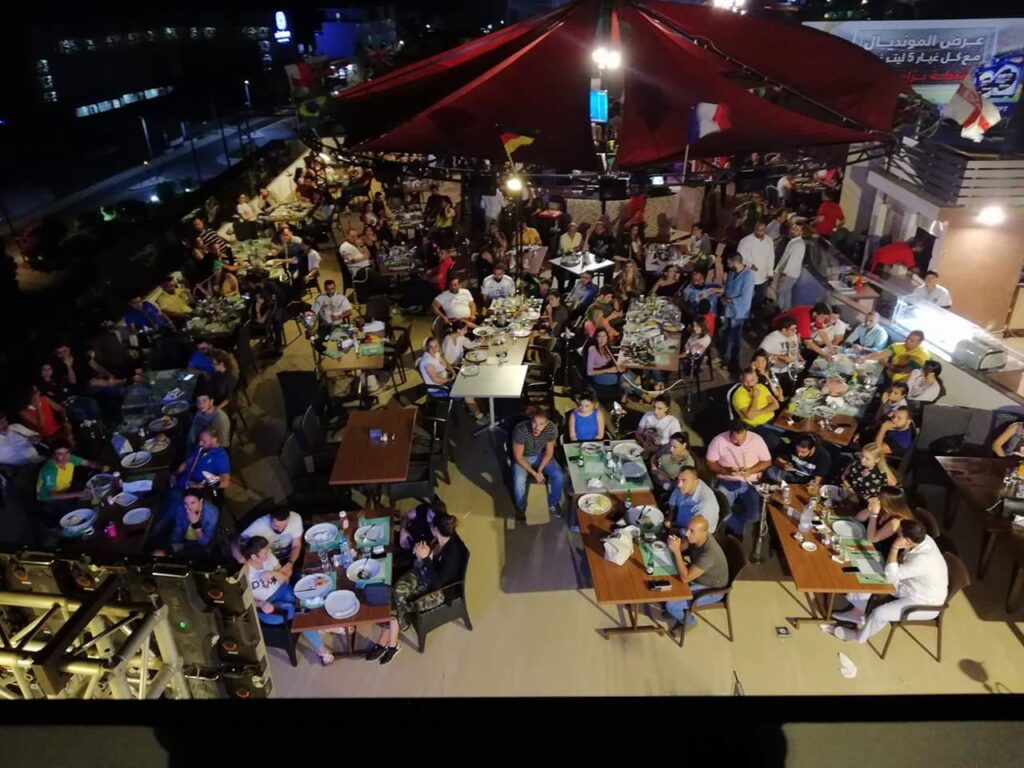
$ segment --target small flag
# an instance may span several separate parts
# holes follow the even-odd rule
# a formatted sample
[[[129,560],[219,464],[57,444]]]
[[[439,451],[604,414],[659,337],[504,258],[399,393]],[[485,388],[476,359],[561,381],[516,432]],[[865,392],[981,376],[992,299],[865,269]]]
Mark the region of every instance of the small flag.
[[[1001,116],[997,107],[988,99],[979,94],[975,86],[973,76],[969,74],[961,83],[953,97],[945,108],[945,116],[954,120],[962,126],[961,136],[977,142],[982,140],[984,133],[1000,121]]]
[[[503,132],[500,137],[506,153],[510,156],[518,148],[532,144],[535,140],[534,136],[521,132]]]
[[[689,140],[689,144],[695,144],[701,139],[708,135],[726,130],[731,127],[728,106],[720,104],[700,102],[695,105],[691,120]]]
[[[288,76],[291,90],[293,96],[302,96],[307,94],[317,85],[318,77],[318,71],[303,61],[296,64],[285,65],[286,72]]]
[[[326,97],[319,97],[305,100],[300,103],[298,113],[299,118],[303,120],[315,121],[320,119],[326,101]]]

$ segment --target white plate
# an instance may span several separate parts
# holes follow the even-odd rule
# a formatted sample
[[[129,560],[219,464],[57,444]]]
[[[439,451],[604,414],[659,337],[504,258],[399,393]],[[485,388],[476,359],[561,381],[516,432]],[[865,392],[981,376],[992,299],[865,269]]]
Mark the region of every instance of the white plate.
[[[115,504],[128,508],[137,501],[139,497],[127,492],[122,492],[112,498],[111,501]]]
[[[841,488],[836,485],[828,484],[821,486],[819,493],[823,499],[840,500],[843,498],[843,493]]]
[[[316,591],[312,597],[308,596],[301,598],[308,602],[319,597],[324,597],[332,588],[331,580],[322,574],[310,574],[302,577],[295,585],[294,590],[295,593],[311,592]]]
[[[485,338],[490,336],[495,333],[495,329],[488,326],[479,326],[473,329],[473,334],[478,337]]]
[[[153,420],[149,424],[147,429],[151,432],[164,432],[175,428],[178,424],[178,420],[171,416],[164,416]]]
[[[461,371],[464,376],[470,377],[475,376],[479,374],[479,367],[476,365],[471,364],[462,366]]]
[[[642,462],[634,460],[630,460],[622,462],[621,471],[622,475],[626,478],[635,478],[639,479],[645,477],[646,469]]]
[[[188,402],[184,400],[177,400],[163,406],[161,410],[164,415],[169,416],[176,416],[186,412],[191,408]]]
[[[484,351],[473,350],[466,353],[465,358],[469,363],[482,363],[488,359],[488,353]]]
[[[579,506],[580,510],[587,514],[594,515],[606,515],[612,508],[612,502],[607,496],[600,494],[584,494],[579,501]]]
[[[832,525],[832,532],[841,538],[855,538],[860,539],[866,537],[866,530],[863,524],[855,520],[836,520]]]
[[[586,455],[594,456],[599,455],[602,453],[603,448],[601,444],[596,442],[587,442],[582,444],[581,448],[581,452]]]
[[[126,455],[121,461],[121,467],[128,469],[134,469],[144,466],[150,462],[152,458],[152,454],[147,451],[139,451]]]
[[[337,590],[327,595],[324,605],[326,611],[333,619],[345,619],[357,614],[361,606],[355,593],[350,590]]]
[[[142,445],[143,450],[153,453],[161,452],[171,446],[170,440],[159,440],[156,438],[148,438]]]
[[[151,510],[148,508],[136,508],[125,513],[122,518],[122,523],[126,525],[135,525],[143,523],[151,517]]]
[[[825,406],[817,406],[812,410],[813,415],[819,418],[826,419],[824,418],[832,419],[837,413],[835,409]]]
[[[532,332],[528,329],[521,329],[517,328],[512,331],[511,334],[514,338],[526,338],[530,336]]]
[[[613,448],[613,454],[617,455],[629,460],[637,460],[641,458],[643,454],[643,449],[638,445],[634,443],[621,443]]]
[[[817,550],[817,545],[813,542],[805,541],[800,544],[802,549],[808,552],[813,552]]]
[[[347,570],[346,574],[350,581],[356,582],[365,581],[369,581],[380,575],[381,569],[381,563],[370,558],[362,558],[352,563]],[[365,574],[361,573],[365,570]]]
[[[380,539],[385,535],[385,530],[383,526],[379,525],[371,525],[367,526],[362,526],[357,529],[354,535],[354,539],[357,545],[368,545]]]
[[[327,545],[333,543],[336,539],[338,535],[338,529],[337,525],[330,523],[321,523],[310,527],[305,533],[304,536],[305,541],[312,545]]]
[[[603,488],[604,484],[600,478],[591,478],[587,483],[587,487],[592,489],[596,489]]]
[[[60,525],[64,530],[72,532],[85,529],[92,524],[96,516],[96,512],[90,508],[81,508],[72,511],[63,516],[60,521]]]
[[[641,519],[646,526],[654,526],[662,524],[665,518],[664,513],[659,509],[652,505],[641,505],[632,507],[628,512],[627,517],[630,524],[639,524]]]
[[[538,320],[540,317],[540,312],[532,310],[526,313],[526,318],[530,320]]]

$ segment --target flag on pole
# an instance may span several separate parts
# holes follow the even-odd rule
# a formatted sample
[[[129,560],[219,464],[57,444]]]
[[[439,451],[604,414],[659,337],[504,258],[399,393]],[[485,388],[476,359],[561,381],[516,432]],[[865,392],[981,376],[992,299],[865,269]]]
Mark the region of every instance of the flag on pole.
[[[503,132],[500,137],[506,153],[511,161],[511,154],[518,148],[532,144],[535,140],[534,136],[525,132]]]
[[[306,99],[300,102],[298,112],[299,120],[308,121],[319,121],[327,99],[321,95],[320,97]]]
[[[986,131],[1002,120],[998,109],[991,101],[980,94],[975,86],[973,73],[969,75],[962,81],[953,97],[945,108],[945,115],[962,126],[961,136],[980,143]]]
[[[728,107],[723,104],[700,102],[694,107],[691,119],[689,140],[689,144],[695,144],[705,136],[728,130],[731,126]]]

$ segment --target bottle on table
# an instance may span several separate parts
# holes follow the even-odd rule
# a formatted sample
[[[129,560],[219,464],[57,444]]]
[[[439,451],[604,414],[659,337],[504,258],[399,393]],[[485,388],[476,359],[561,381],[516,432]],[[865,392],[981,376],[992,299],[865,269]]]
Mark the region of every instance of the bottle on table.
[[[810,531],[812,527],[812,521],[814,514],[814,504],[813,500],[809,500],[800,516],[798,530],[802,533],[806,533]]]
[[[627,489],[625,497],[625,508],[628,512],[633,506],[633,500],[632,496],[631,489]]]

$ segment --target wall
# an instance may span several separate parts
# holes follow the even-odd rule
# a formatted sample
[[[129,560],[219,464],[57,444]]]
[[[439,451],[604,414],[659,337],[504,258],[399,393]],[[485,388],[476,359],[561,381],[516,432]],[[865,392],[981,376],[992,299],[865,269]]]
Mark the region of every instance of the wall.
[[[949,222],[942,239],[940,281],[952,294],[954,312],[987,329],[1001,329],[1005,326],[1024,262],[1024,217],[1012,214],[1003,225],[993,227],[978,225],[974,220],[974,213],[959,209],[943,209],[939,218]]]

